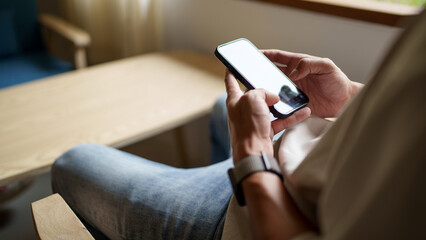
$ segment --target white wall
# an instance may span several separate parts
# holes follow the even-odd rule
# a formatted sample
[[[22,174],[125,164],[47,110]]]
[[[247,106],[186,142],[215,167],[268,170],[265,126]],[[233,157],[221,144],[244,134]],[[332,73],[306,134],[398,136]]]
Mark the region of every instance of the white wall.
[[[260,48],[275,48],[304,53],[331,58],[352,80],[366,82],[374,72],[375,68],[388,48],[399,34],[401,29],[342,18],[274,5],[246,0],[161,0],[164,32],[164,48],[169,49],[191,49],[212,54],[217,45],[240,37],[246,37]]]

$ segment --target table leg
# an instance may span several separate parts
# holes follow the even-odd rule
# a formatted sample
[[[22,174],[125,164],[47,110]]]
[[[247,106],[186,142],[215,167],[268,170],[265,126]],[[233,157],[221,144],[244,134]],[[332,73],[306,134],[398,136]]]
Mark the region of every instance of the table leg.
[[[189,165],[189,157],[187,149],[184,131],[183,126],[182,126],[175,128],[175,135],[179,157],[182,165],[182,167],[188,167]]]

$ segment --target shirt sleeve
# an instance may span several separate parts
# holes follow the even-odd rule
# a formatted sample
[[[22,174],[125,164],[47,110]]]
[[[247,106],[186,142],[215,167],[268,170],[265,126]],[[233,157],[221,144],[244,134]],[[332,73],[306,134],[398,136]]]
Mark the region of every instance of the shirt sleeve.
[[[316,202],[319,236],[308,234],[300,236],[300,239],[384,239],[426,239],[426,231],[424,227],[424,218],[426,214],[426,191],[423,185],[426,181],[426,109],[424,105],[426,101],[426,70],[425,66],[426,48],[424,44],[426,40],[426,14],[422,13],[419,22],[407,31],[398,42],[374,78],[358,95],[294,172],[296,178],[311,181],[314,171],[321,169],[321,174],[316,181],[321,187],[317,198],[311,198]],[[303,182],[296,186],[296,190],[303,194],[310,191]]]

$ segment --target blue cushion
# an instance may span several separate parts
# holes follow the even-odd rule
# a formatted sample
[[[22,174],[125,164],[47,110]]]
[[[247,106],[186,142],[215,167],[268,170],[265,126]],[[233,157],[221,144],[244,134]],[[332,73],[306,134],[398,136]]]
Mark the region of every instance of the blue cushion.
[[[69,71],[73,69],[73,66],[69,63],[53,57],[44,52],[32,52],[30,53],[22,54],[8,58],[4,58],[0,59],[0,88],[6,87],[22,83],[41,78]]]
[[[0,57],[16,54],[19,52],[19,47],[15,32],[14,16],[13,11],[12,9],[0,9],[0,35],[1,33],[0,42]]]

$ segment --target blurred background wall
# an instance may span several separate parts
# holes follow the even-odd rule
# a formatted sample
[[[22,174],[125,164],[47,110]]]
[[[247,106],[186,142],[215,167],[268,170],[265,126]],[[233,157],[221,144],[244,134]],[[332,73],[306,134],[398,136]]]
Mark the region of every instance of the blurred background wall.
[[[218,44],[241,37],[245,37],[249,39],[260,48],[275,48],[321,56],[331,58],[353,80],[363,82],[367,81],[385,52],[402,29],[391,27],[321,14],[269,4],[245,0],[217,0],[213,1],[205,0],[162,0],[162,10],[164,18],[164,38],[166,48],[188,48],[211,53]]]
[[[241,37],[246,37],[256,44],[260,48],[276,48],[328,57],[335,61],[352,80],[367,82],[381,58],[391,44],[401,31],[399,28],[369,23],[270,4],[247,0],[106,0],[39,0],[39,11],[53,13],[66,19],[87,30],[91,33],[93,42],[89,50],[89,63],[94,64],[115,59],[158,50],[191,49],[212,54],[218,44]]]
[[[156,0],[62,0],[58,1],[52,0],[37,0],[39,9],[39,12],[54,14],[88,31],[92,38],[92,43],[88,51],[88,58],[89,64],[95,64],[116,59],[153,51],[159,48],[157,44],[161,42],[158,38],[158,24],[157,19],[160,15]]]

